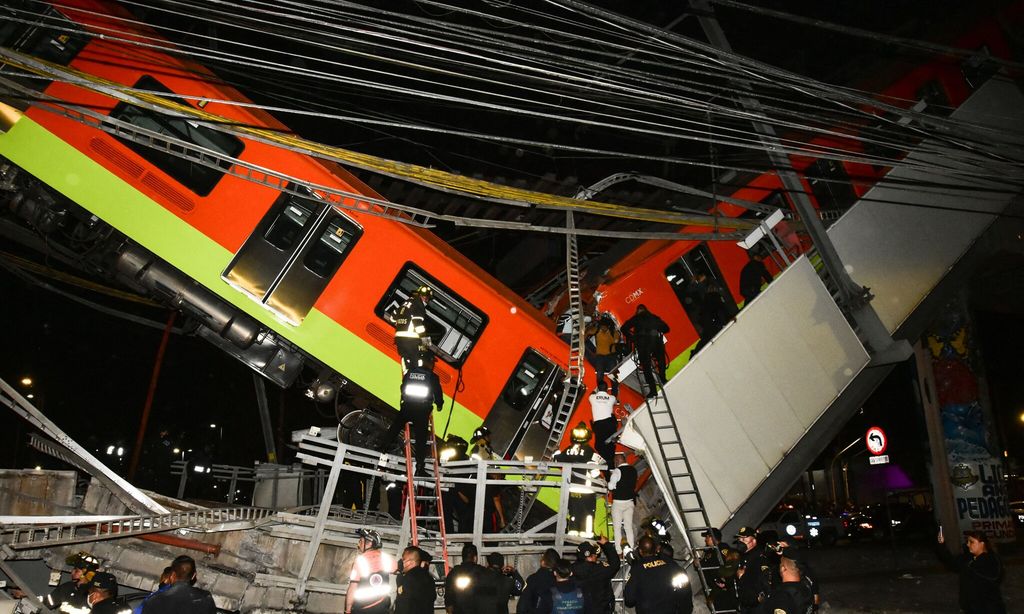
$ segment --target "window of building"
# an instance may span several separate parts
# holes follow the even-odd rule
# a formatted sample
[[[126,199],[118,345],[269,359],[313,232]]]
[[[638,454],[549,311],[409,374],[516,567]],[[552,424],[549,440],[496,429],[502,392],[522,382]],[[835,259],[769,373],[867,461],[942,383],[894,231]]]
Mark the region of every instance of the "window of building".
[[[377,316],[390,323],[400,307],[415,289],[425,284],[433,290],[433,298],[426,306],[428,320],[425,324],[436,354],[448,364],[459,365],[465,360],[482,333],[488,320],[484,313],[431,277],[424,271],[410,262],[405,265],[377,305],[375,312]]]
[[[122,102],[117,105],[110,115],[115,118],[141,128],[183,141],[231,157],[237,157],[244,148],[243,142],[234,136],[217,131],[185,118],[172,116]],[[126,146],[198,195],[207,196],[226,172],[226,168],[213,168],[128,139],[117,138]],[[149,75],[143,77],[133,86],[138,89],[173,94],[171,90]]]

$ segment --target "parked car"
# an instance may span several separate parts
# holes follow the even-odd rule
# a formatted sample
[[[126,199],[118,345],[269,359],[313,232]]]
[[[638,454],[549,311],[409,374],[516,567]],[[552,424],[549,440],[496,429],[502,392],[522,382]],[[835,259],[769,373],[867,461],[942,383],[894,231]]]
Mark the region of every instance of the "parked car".
[[[837,518],[807,513],[795,508],[783,508],[775,511],[768,515],[760,526],[760,530],[772,530],[776,531],[780,539],[806,544],[819,543],[826,545],[833,545],[845,532],[842,521]]]

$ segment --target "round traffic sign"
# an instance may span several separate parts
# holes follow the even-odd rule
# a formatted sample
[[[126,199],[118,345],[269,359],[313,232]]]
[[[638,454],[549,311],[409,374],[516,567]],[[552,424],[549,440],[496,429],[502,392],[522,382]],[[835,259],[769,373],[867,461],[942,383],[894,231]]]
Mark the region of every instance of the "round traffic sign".
[[[875,455],[880,455],[884,453],[888,445],[887,436],[880,427],[874,426],[867,430],[865,438],[868,451]]]

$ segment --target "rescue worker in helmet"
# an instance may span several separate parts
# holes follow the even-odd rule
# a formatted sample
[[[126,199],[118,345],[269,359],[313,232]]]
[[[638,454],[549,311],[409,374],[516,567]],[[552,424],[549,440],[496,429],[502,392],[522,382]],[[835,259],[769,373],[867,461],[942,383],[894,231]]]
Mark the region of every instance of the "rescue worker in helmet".
[[[591,481],[600,475],[600,468],[582,470],[578,469],[574,470],[571,480],[566,528],[569,535],[578,535],[585,538],[592,538],[594,534],[594,519],[597,497]],[[601,466],[602,460],[590,444],[593,432],[582,420],[571,432],[571,445],[554,456],[554,462],[573,463],[586,463]]]
[[[70,608],[87,609],[88,585],[99,569],[99,560],[87,552],[82,551],[67,557],[64,562],[72,567],[71,580],[58,585],[50,594],[43,599],[43,604],[51,610],[59,610],[65,603]]]
[[[395,343],[399,354],[403,361],[403,371],[415,366],[423,366],[423,359],[431,353],[430,347],[430,339],[427,333],[427,318],[426,305],[433,299],[433,292],[430,287],[425,285],[417,288],[401,306],[393,319],[395,327]]]
[[[411,435],[415,442],[414,452],[416,464],[415,476],[425,475],[424,461],[428,437],[434,437],[430,430],[430,408],[432,403],[439,412],[443,409],[444,398],[439,378],[433,370],[434,358],[431,354],[423,358],[420,365],[408,368],[403,376],[401,392],[401,405],[400,414],[396,418],[385,437],[385,450],[395,441],[408,422],[411,426]]]
[[[458,532],[471,533],[473,529],[475,494],[475,485],[461,482],[455,484],[449,489],[442,492],[446,531],[451,534],[456,532],[453,522],[453,518],[458,524]],[[468,459],[467,451],[468,445],[464,439],[453,434],[449,434],[439,453],[439,461],[443,463],[463,461]]]
[[[390,591],[390,574],[397,568],[394,558],[381,550],[382,541],[378,532],[372,529],[360,528],[355,532],[359,537],[357,548],[359,553],[353,565],[345,601],[345,614],[386,614],[390,609],[391,604]]]
[[[505,487],[495,484],[486,485],[485,494],[483,531],[488,532],[496,532],[506,525],[503,503],[501,497]],[[491,449],[491,433],[488,427],[480,426],[472,433],[470,455],[470,459],[497,460],[501,458]],[[492,480],[503,479],[502,475],[498,473],[490,473],[487,478]]]

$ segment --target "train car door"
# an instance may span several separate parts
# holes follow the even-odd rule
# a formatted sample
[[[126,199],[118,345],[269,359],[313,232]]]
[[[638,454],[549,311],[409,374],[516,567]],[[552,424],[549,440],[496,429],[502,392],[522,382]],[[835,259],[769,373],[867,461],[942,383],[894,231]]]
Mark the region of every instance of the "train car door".
[[[560,398],[565,372],[535,350],[527,348],[488,414],[483,424],[491,431],[492,447],[496,453],[506,458],[523,459],[527,456],[540,457],[551,427],[549,418],[546,427],[544,423],[545,414],[549,409],[553,412]]]
[[[304,188],[294,192],[286,191],[281,194],[229,264],[222,277],[225,281],[257,301],[291,324],[299,325],[308,313],[363,232],[358,224]]]
[[[710,292],[717,290],[723,301],[726,314],[730,317],[738,313],[738,308],[730,292],[721,271],[706,243],[701,243],[668,266],[665,271],[665,276],[695,329],[703,337],[702,324],[702,311],[710,306],[705,303]]]

